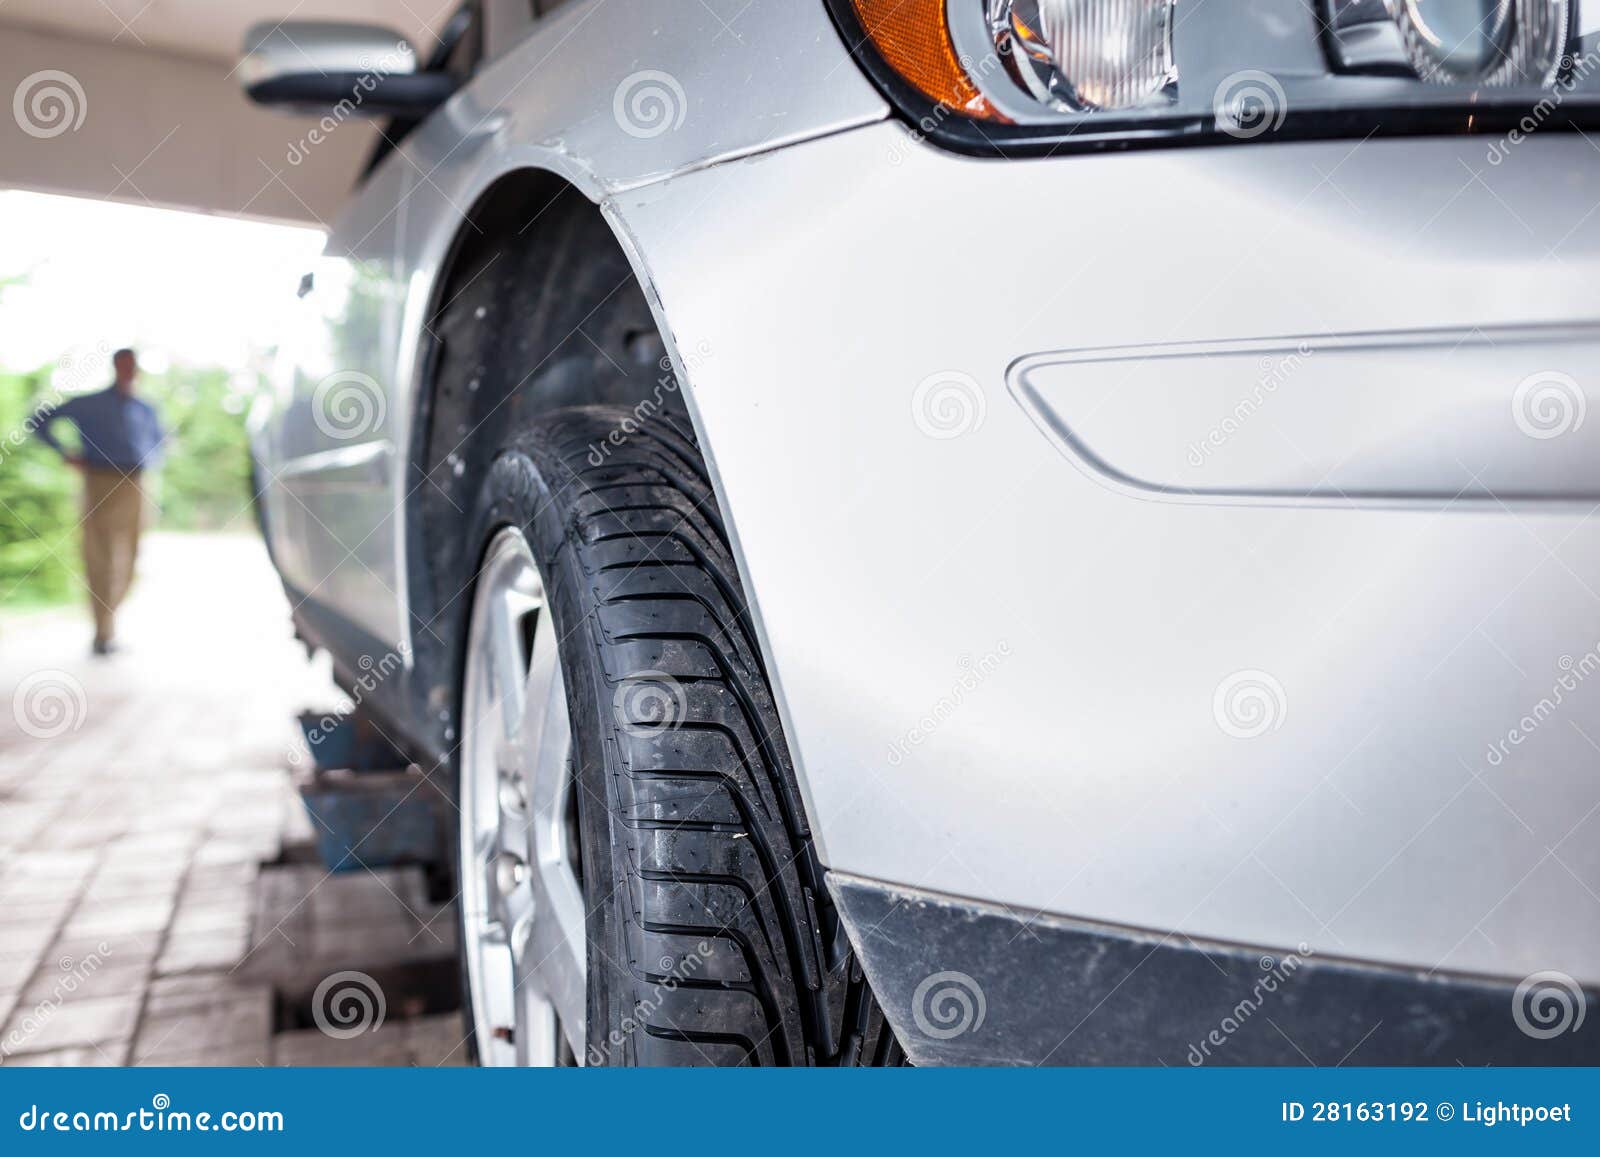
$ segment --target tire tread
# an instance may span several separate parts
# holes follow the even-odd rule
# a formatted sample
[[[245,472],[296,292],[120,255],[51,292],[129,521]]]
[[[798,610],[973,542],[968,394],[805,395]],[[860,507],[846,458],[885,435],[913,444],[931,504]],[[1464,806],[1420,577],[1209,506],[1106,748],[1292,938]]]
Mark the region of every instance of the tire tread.
[[[839,937],[728,536],[692,432],[679,420],[660,415],[641,425],[626,409],[585,407],[560,411],[512,447],[536,463],[561,518],[565,549],[585,583],[586,623],[606,685],[595,689],[604,715],[627,679],[652,670],[671,678],[682,719],[658,734],[640,734],[613,717],[606,742],[608,786],[621,908],[621,975],[632,988],[623,1006],[628,1061],[649,1064],[898,1064],[905,1063],[858,965]],[[665,983],[663,938],[708,948],[706,969]],[[675,814],[697,792],[700,798],[689,814]],[[737,966],[716,959],[720,952],[737,953]]]

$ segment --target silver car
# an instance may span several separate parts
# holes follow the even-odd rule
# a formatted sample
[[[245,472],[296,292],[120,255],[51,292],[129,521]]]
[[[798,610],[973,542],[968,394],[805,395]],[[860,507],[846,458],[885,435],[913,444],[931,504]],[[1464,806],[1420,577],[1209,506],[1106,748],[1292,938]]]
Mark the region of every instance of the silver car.
[[[332,653],[341,681],[454,794],[468,1019],[482,1064],[1596,1063],[1600,1034],[1580,1031],[1600,981],[1600,424],[1586,410],[1600,391],[1600,153],[1600,2],[1586,0],[473,0],[454,14],[428,60],[385,29],[288,21],[252,31],[241,73],[253,99],[320,115],[306,148],[350,116],[378,119],[383,141],[301,290],[304,313],[254,441],[268,538],[303,637]]]

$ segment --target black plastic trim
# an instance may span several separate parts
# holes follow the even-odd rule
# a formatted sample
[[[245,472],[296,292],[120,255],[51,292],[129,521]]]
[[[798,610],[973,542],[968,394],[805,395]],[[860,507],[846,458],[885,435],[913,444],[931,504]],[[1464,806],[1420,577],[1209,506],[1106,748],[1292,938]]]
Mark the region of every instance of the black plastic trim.
[[[870,982],[906,1053],[918,1065],[1568,1065],[1600,1064],[1600,1033],[1574,1014],[1564,1029],[1542,1037],[1525,1032],[1514,1012],[1522,978],[1504,979],[1410,970],[1326,957],[1305,947],[1246,947],[1022,912],[830,872],[828,883]],[[1555,1006],[1523,1000],[1522,1024],[1547,1031]],[[1575,1014],[1600,1002],[1600,990],[1589,988],[1573,1001]]]
[[[350,107],[349,115],[369,118],[390,116],[421,117],[448,99],[458,86],[458,79],[446,73],[422,72],[378,76],[369,72],[332,72],[287,75],[259,82],[245,91],[253,103],[320,115],[347,103]]]

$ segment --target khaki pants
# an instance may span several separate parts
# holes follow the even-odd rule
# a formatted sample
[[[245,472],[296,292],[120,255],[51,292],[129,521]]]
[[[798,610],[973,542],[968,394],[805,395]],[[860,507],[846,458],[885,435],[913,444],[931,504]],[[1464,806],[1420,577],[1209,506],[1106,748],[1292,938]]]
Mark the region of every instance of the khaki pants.
[[[87,468],[84,472],[83,554],[90,593],[97,641],[110,641],[114,636],[114,614],[126,595],[132,580],[140,536],[145,518],[145,495],[137,473],[126,475],[111,469]]]

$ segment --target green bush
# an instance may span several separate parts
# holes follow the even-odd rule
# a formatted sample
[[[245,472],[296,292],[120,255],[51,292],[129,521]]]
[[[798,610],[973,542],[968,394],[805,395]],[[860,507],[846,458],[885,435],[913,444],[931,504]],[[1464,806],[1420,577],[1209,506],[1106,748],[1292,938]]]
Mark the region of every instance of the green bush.
[[[250,508],[250,463],[244,415],[246,397],[232,385],[227,371],[175,369],[165,375],[141,379],[140,394],[157,408],[169,439],[160,479],[161,526],[170,530],[252,530],[255,525]]]
[[[49,397],[49,370],[26,375],[0,374],[0,606],[56,601],[69,596],[76,585],[70,576],[78,566],[78,546],[74,534],[79,508],[77,483],[70,470],[60,464],[55,454],[30,436],[31,420],[37,408]]]

